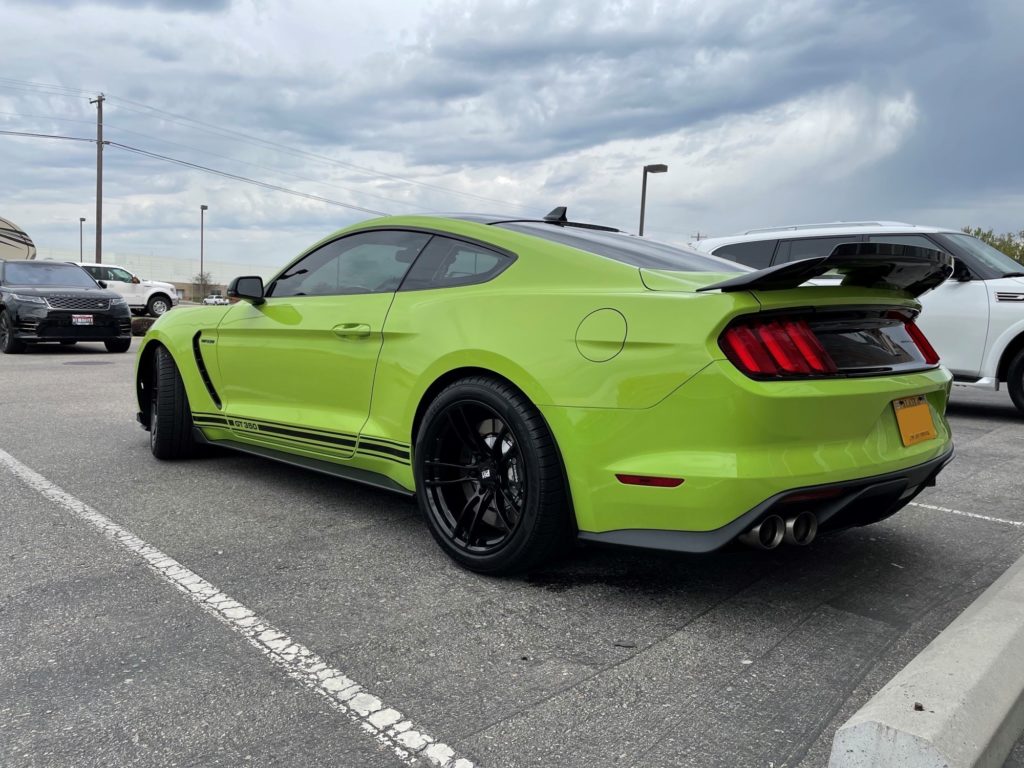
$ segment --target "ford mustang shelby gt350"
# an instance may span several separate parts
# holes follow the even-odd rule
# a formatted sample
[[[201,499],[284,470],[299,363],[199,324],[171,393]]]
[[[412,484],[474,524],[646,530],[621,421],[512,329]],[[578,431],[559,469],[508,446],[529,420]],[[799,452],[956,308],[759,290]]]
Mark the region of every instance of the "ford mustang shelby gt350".
[[[865,525],[892,515],[928,486],[953,454],[944,411],[952,378],[915,324],[918,295],[946,279],[953,269],[948,253],[905,246],[852,243],[817,257],[759,270],[597,226],[569,222],[562,207],[540,220],[478,215],[389,217],[359,223],[319,241],[265,284],[260,277],[237,277],[229,287],[230,306],[181,308],[158,319],[140,346],[135,370],[140,422],[150,432],[151,451],[162,460],[188,456],[210,443],[415,495],[433,535],[450,557],[480,573],[506,573],[536,567],[571,539],[690,552],[708,552],[741,540],[763,548],[811,542],[817,532]],[[828,271],[843,276],[825,287],[807,282]]]

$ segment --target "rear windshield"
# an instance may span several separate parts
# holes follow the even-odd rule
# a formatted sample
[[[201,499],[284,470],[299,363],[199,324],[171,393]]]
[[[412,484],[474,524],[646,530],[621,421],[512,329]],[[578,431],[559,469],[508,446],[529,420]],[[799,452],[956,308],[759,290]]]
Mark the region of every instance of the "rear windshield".
[[[83,269],[74,265],[59,263],[21,262],[6,262],[3,273],[3,282],[7,285],[76,287],[91,288],[98,287],[95,282]]]
[[[725,259],[621,233],[559,226],[549,224],[526,222],[508,222],[494,225],[507,229],[548,240],[638,267],[685,272],[711,272],[718,273],[751,271],[746,267]]]

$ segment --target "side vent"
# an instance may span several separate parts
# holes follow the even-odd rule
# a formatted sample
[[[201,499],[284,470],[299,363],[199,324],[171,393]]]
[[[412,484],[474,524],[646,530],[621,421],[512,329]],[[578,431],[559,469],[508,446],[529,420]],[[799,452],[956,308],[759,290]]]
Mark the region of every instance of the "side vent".
[[[200,342],[202,331],[199,331],[194,335],[192,344],[194,355],[199,373],[210,396],[218,409],[222,408],[221,401],[213,385],[204,362],[201,351]]]

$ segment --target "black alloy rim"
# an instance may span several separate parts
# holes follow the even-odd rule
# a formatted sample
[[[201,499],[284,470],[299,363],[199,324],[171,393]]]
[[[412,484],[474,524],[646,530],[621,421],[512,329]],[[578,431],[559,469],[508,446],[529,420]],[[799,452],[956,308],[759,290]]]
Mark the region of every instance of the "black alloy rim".
[[[513,432],[505,420],[492,407],[476,401],[460,401],[449,406],[437,416],[438,425],[428,445],[423,465],[423,482],[431,514],[447,540],[463,551],[476,555],[491,555],[507,544],[519,526],[526,500],[527,482],[523,455]]]
[[[157,364],[153,365],[153,372],[151,384],[150,399],[150,439],[151,445],[155,445],[157,440],[158,422],[158,404],[157,400],[158,388],[157,384],[159,375]]]
[[[8,345],[10,333],[9,321],[6,313],[0,313],[0,347],[6,348]]]

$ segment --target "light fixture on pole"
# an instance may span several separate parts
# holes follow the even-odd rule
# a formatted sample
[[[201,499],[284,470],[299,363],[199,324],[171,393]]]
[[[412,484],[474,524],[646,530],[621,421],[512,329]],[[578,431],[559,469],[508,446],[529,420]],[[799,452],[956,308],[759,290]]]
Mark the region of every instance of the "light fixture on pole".
[[[645,207],[646,196],[647,178],[648,173],[663,173],[668,171],[668,166],[665,164],[650,164],[643,167],[643,174],[641,200],[639,229],[638,236],[643,236],[644,229]]]
[[[201,238],[200,261],[200,269],[199,273],[200,283],[200,293],[204,298],[206,294],[204,264],[204,219],[205,213],[208,209],[208,205],[203,204],[200,206],[201,216]]]
[[[86,219],[84,217],[80,217],[79,222],[80,220],[80,262],[84,262],[83,253],[83,226]]]

